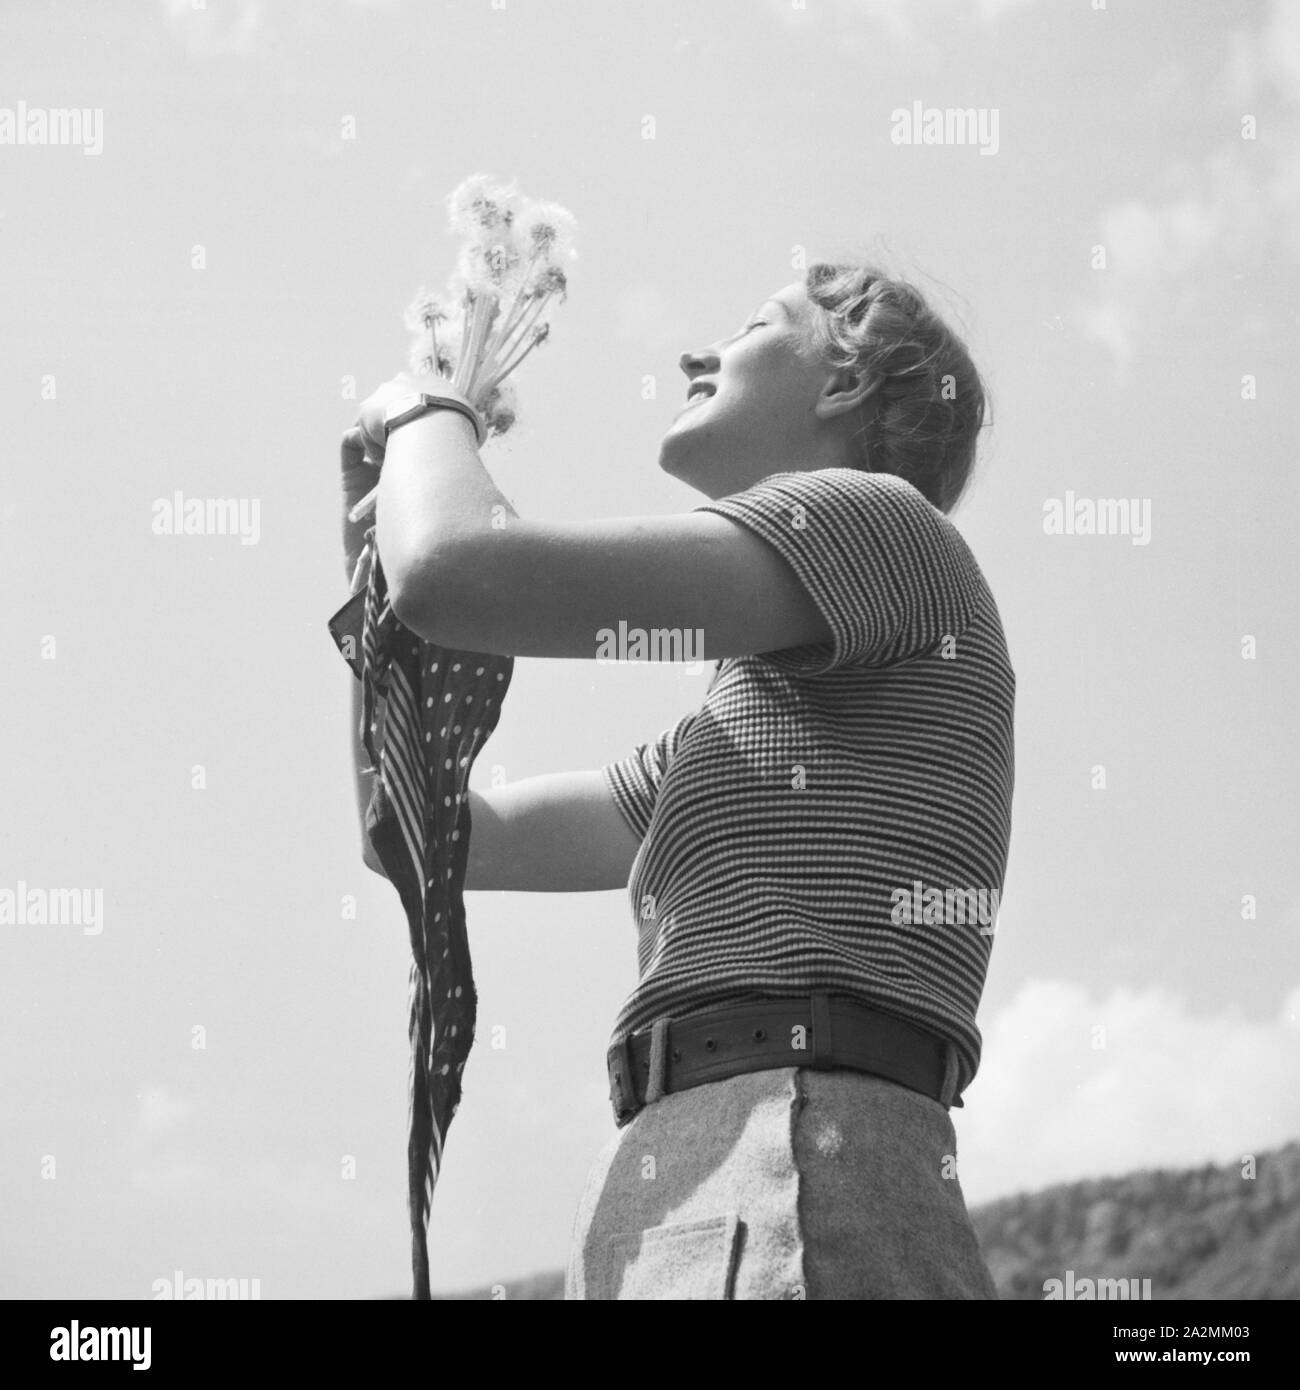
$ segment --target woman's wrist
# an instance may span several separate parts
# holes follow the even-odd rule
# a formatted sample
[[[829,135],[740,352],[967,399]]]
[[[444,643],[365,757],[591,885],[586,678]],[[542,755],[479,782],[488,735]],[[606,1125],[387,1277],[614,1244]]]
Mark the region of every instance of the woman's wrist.
[[[434,413],[448,413],[460,416],[472,429],[475,446],[481,446],[486,437],[486,423],[482,415],[463,393],[451,389],[444,384],[441,390],[423,389],[416,394],[434,399],[438,403],[430,405],[412,405],[410,411],[399,416],[384,427],[385,443],[395,431],[406,428]]]
[[[386,449],[388,430],[386,418],[391,408],[423,395],[443,398],[449,405],[434,408],[464,414],[474,427],[476,437],[481,438],[485,432],[485,425],[479,412],[467,396],[454,388],[447,379],[434,375],[403,373],[383,384],[361,403],[357,421],[369,458],[376,462],[382,460]],[[418,419],[428,412],[416,410],[410,418]]]

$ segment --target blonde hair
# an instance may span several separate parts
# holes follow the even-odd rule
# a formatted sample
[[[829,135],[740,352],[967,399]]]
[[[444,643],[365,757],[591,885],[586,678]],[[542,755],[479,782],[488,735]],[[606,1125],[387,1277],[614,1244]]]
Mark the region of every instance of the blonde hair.
[[[854,465],[868,471],[896,474],[912,484],[941,511],[951,512],[967,487],[975,461],[977,437],[985,422],[986,400],[983,384],[965,345],[912,285],[868,265],[818,262],[807,269],[804,288],[818,312],[813,317],[814,343],[830,366],[856,369],[880,385],[859,407],[859,429],[853,437]]]

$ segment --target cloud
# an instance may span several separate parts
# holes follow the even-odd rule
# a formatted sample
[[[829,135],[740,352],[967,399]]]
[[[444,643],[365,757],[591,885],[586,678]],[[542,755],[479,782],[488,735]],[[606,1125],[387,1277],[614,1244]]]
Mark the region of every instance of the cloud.
[[[170,1155],[146,1159],[133,1167],[130,1176],[131,1185],[136,1189],[160,1196],[179,1195],[210,1189],[216,1175],[211,1166],[200,1159],[178,1155]]]
[[[202,58],[249,54],[266,41],[267,35],[262,6],[259,0],[212,0],[211,4],[196,5],[194,0],[159,0],[167,26],[172,34],[192,56]]]
[[[1195,1015],[1181,998],[1162,989],[1114,991],[1107,999],[1093,999],[1083,987],[1064,981],[1032,981],[986,1027],[981,1073],[967,1095],[966,1109],[952,1112],[959,1131],[962,1186],[969,1203],[1064,1182],[1152,1167],[1183,1167],[1230,1161],[1300,1137],[1300,986],[1289,991],[1275,1020],[1248,1020],[1234,1009],[1210,1015]]]
[[[1096,272],[1097,294],[1077,307],[1075,316],[1085,335],[1102,344],[1122,369],[1133,356],[1143,324],[1163,317],[1171,308],[1194,308],[1205,285],[1217,282],[1223,262],[1248,259],[1257,262],[1272,254],[1300,258],[1300,8],[1275,0],[1264,23],[1256,29],[1239,28],[1228,34],[1216,90],[1226,104],[1257,120],[1256,138],[1244,140],[1238,132],[1212,145],[1199,165],[1171,165],[1161,176],[1156,198],[1120,200],[1100,212],[1098,241],[1106,249],[1107,267]]]
[[[1297,100],[1296,93],[1300,91],[1300,10],[1289,0],[1274,0],[1268,19],[1263,29],[1262,42],[1264,64],[1280,88]]]
[[[136,1092],[137,1103],[133,1126],[127,1141],[127,1157],[131,1185],[137,1189],[159,1194],[185,1193],[209,1185],[214,1171],[205,1160],[192,1152],[192,1128],[200,1109],[194,1099],[161,1084],[146,1082]]]
[[[391,1215],[389,1202],[383,1194],[369,1190],[360,1181],[343,1179],[340,1154],[338,1162],[306,1161],[289,1167],[282,1160],[264,1160],[239,1171],[235,1179],[225,1184],[222,1191],[233,1206],[246,1206],[252,1198],[259,1198],[273,1210],[290,1211],[311,1222],[326,1218],[357,1222],[362,1229],[375,1230]]]
[[[1144,310],[1159,291],[1159,281],[1178,281],[1214,257],[1224,238],[1226,220],[1243,206],[1232,193],[1250,195],[1242,186],[1243,174],[1220,162],[1199,178],[1199,186],[1188,187],[1167,201],[1153,204],[1130,199],[1113,205],[1102,214],[1099,241],[1106,251],[1106,269],[1097,272],[1101,288],[1097,301],[1080,306],[1079,318],[1086,334],[1107,346],[1116,362],[1122,366],[1131,358]]]
[[[276,34],[267,18],[268,7],[264,0],[158,0],[166,30],[193,58],[210,59],[228,56],[246,57],[268,53],[275,44]],[[318,11],[325,6],[318,0],[276,0],[275,11],[278,18],[297,22],[310,11]],[[396,11],[401,0],[336,0],[335,8],[354,11]]]
[[[769,0],[769,9],[792,30],[828,23],[834,32],[836,44],[843,53],[864,52],[882,36],[900,47],[930,46],[930,35],[948,32],[964,21],[995,25],[1007,15],[1035,4],[1037,0],[972,0],[876,0]]]
[[[1001,20],[1005,15],[1027,8],[1038,0],[977,0],[976,6],[979,19],[986,23],[995,23]]]
[[[197,1109],[196,1103],[190,1098],[179,1094],[162,1085],[145,1083],[137,1093],[136,1132],[139,1139],[150,1141],[184,1127],[193,1117]]]
[[[133,1188],[161,1197],[201,1193],[205,1202],[222,1202],[237,1210],[256,1200],[264,1208],[293,1212],[305,1217],[336,1217],[375,1223],[387,1213],[382,1199],[365,1191],[363,1184],[343,1179],[342,1154],[288,1162],[283,1155],[255,1152],[245,1147],[244,1138],[250,1118],[246,1101],[199,1105],[195,1099],[163,1084],[145,1082],[136,1091],[137,1107],[127,1142],[128,1177]]]
[[[769,0],[769,11],[792,33],[816,34],[824,38],[824,29],[830,29],[830,39],[840,53],[849,55],[864,54],[884,39],[898,48],[912,50],[925,41],[925,25],[918,26],[917,0],[805,0],[804,4],[791,0]],[[933,10],[923,12],[933,25]]]

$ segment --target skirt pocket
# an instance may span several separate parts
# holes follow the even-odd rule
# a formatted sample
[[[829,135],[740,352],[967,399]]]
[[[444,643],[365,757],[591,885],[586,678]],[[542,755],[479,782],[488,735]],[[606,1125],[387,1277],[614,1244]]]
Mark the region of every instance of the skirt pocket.
[[[618,1300],[730,1300],[733,1296],[735,1272],[743,1226],[734,1212],[713,1217],[663,1225],[638,1232],[617,1233],[608,1238],[600,1270],[594,1272],[595,1298]]]

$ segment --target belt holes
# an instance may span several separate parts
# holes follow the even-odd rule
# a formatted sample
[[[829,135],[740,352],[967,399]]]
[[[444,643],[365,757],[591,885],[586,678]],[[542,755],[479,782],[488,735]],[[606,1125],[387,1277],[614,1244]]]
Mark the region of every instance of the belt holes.
[[[762,1042],[766,1040],[767,1035],[765,1029],[759,1028],[754,1030],[753,1037],[756,1042]]]
[[[705,1044],[704,1045],[707,1050],[711,1052],[716,1050],[717,1044],[715,1040],[711,1038],[705,1040]]]
[[[672,1060],[678,1063],[681,1059],[681,1052],[677,1049],[673,1049],[671,1055]]]

